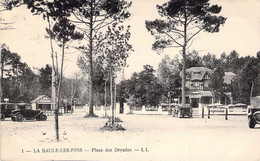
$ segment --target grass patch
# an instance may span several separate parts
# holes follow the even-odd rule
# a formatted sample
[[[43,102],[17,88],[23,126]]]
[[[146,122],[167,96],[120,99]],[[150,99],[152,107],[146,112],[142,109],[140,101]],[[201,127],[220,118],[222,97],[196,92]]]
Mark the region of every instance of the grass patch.
[[[119,117],[115,117],[115,122],[123,122]],[[111,117],[109,117],[109,122],[111,122]]]
[[[101,126],[100,130],[107,131],[124,131],[127,130],[123,127],[121,126],[123,125],[121,125],[117,123],[116,122],[113,126],[112,123],[110,121],[106,122],[106,123],[102,128]]]

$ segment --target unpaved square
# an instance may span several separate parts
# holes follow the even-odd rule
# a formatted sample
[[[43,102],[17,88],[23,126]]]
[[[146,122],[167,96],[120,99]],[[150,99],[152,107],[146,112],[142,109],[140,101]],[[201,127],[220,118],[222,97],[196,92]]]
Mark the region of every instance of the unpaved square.
[[[147,160],[155,161],[190,160],[204,160],[215,161],[224,160],[231,161],[260,160],[260,128],[259,124],[255,129],[249,129],[247,125],[247,115],[231,116],[226,121],[223,116],[212,116],[211,119],[203,118],[174,118],[169,115],[118,115],[124,122],[120,123],[127,131],[116,131],[112,132],[99,130],[106,123],[107,119],[101,118],[84,118],[86,111],[79,109],[72,114],[66,114],[59,117],[61,142],[57,143],[55,140],[54,121],[54,116],[49,116],[47,121],[35,121],[13,122],[9,119],[5,121],[1,122],[1,159],[4,160],[128,160],[126,161],[138,160],[142,161]]]

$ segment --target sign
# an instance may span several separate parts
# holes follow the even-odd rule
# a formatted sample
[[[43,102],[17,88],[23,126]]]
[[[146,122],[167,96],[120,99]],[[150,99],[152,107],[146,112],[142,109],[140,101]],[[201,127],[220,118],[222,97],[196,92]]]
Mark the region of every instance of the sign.
[[[7,102],[10,100],[8,98],[4,98],[4,101]]]

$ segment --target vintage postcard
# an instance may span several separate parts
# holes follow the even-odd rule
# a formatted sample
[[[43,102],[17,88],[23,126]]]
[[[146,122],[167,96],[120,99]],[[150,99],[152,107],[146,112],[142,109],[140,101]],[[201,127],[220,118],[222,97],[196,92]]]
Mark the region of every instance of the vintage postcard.
[[[0,161],[8,161],[86,160],[91,161],[240,161],[260,161],[260,9],[260,0],[104,0],[0,0],[0,43],[1,47],[0,64],[1,73],[0,86],[1,119],[0,124]]]

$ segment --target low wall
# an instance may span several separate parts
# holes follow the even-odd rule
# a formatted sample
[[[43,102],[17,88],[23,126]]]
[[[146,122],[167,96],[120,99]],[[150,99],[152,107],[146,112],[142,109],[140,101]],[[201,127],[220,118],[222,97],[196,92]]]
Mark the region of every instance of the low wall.
[[[158,110],[154,111],[152,111],[146,110],[144,106],[140,108],[137,108],[140,110],[131,110],[129,106],[125,103],[124,106],[124,112],[121,114],[126,114],[145,115],[167,115],[170,113],[167,111],[163,111],[161,106],[159,106]],[[112,114],[112,112],[111,107],[106,107],[102,106],[100,107],[94,107],[94,114],[95,114],[101,117],[104,116],[111,116]],[[204,110],[204,113],[203,111],[205,118],[208,114],[208,108],[204,105],[200,105],[199,108],[193,108],[193,116],[196,117],[201,117],[202,115],[202,110]],[[225,115],[225,109],[211,109],[210,112],[211,115]],[[228,113],[229,115],[246,114],[246,111],[240,111],[232,109],[228,109]],[[119,104],[120,103],[116,104],[115,112],[115,116],[121,115],[120,112],[120,108]],[[87,113],[88,111],[88,106],[85,106],[84,109]],[[134,109],[133,107],[132,109]]]
[[[160,105],[157,111],[151,111],[145,110],[145,109],[144,105],[141,109],[142,110],[131,110],[129,106],[125,103],[124,105],[124,109],[122,114],[129,114],[146,115],[168,115],[168,111],[162,111],[162,107]],[[101,117],[104,116],[111,116],[112,114],[112,112],[111,107],[107,107],[101,106],[99,107],[94,107],[94,114],[95,114]],[[115,112],[115,114],[116,116],[120,114],[120,106],[118,102],[116,105]],[[86,107],[85,105],[84,110],[88,112],[89,110],[87,105]]]

